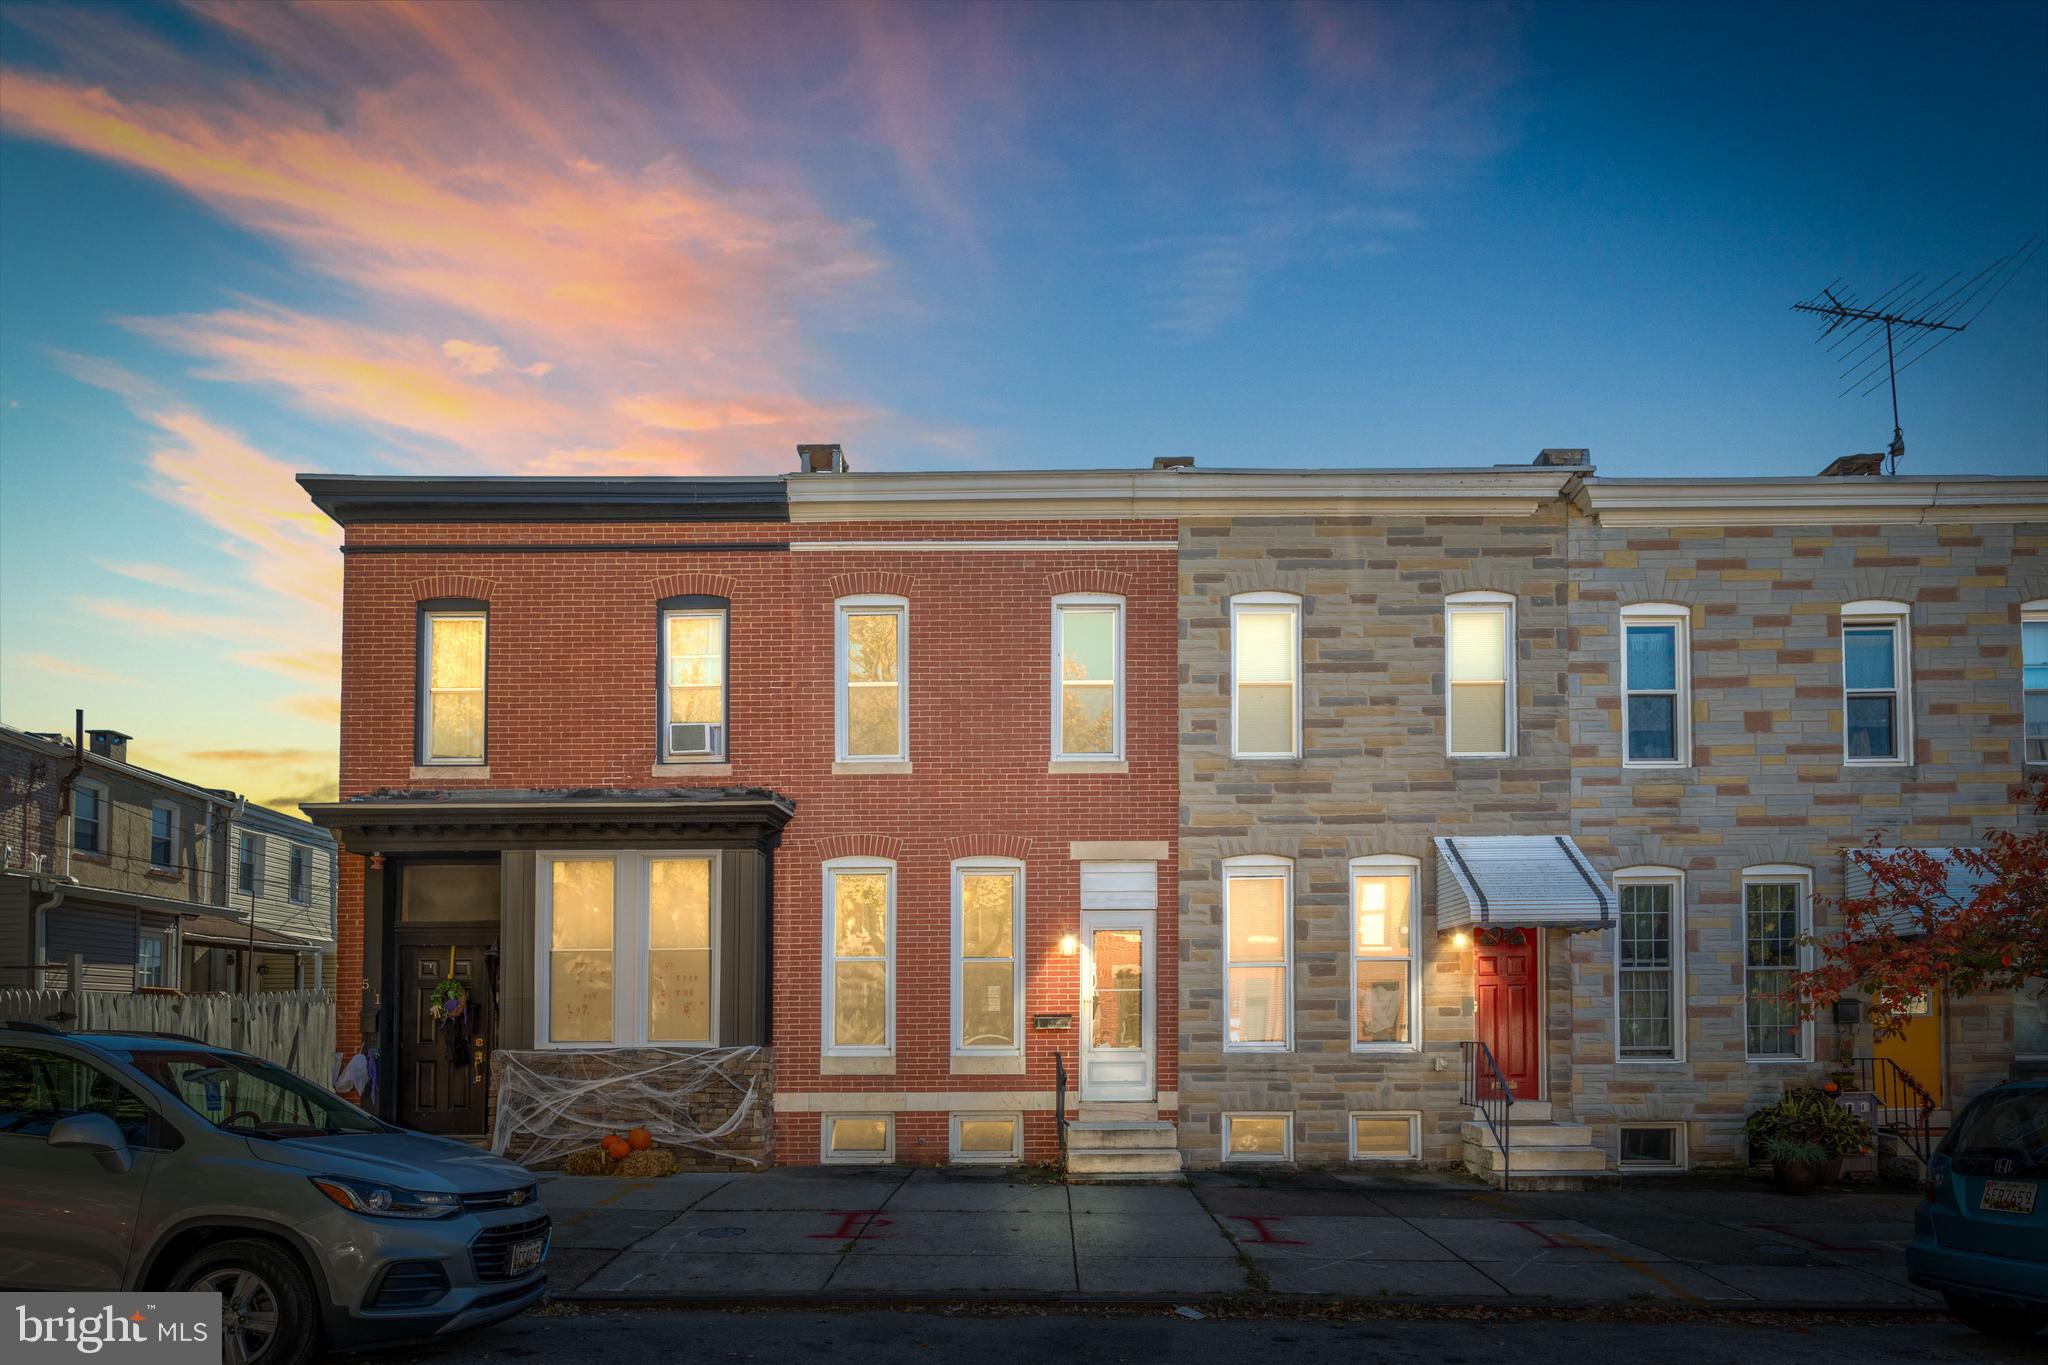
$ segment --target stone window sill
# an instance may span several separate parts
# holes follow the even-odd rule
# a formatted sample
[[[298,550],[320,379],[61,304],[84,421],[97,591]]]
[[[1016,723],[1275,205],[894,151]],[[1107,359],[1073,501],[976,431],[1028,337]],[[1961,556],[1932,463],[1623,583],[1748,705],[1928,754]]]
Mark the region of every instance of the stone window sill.
[[[111,855],[94,851],[80,850],[73,850],[72,860],[103,866],[111,866],[112,860]]]
[[[730,777],[734,771],[731,762],[706,762],[672,761],[654,764],[649,775],[656,778],[697,777]]]
[[[1120,775],[1129,773],[1129,762],[1122,760],[1053,759],[1048,763],[1047,772],[1051,774],[1096,775]]]
[[[146,877],[154,880],[175,882],[181,880],[182,873],[175,869],[152,866],[145,873]]]
[[[1024,1074],[1026,1067],[1025,1059],[1022,1055],[1010,1056],[956,1054],[951,1057],[950,1071],[954,1074],[991,1075]]]
[[[460,781],[488,781],[491,776],[491,769],[486,765],[437,764],[433,765],[416,765],[411,768],[409,776],[413,782]]]
[[[843,1057],[826,1055],[820,1058],[819,1071],[821,1075],[882,1075],[893,1074],[895,1070],[895,1060],[893,1056],[851,1056]]]
[[[908,775],[912,773],[914,767],[910,761],[854,761],[840,760],[833,764],[832,773],[836,776]]]

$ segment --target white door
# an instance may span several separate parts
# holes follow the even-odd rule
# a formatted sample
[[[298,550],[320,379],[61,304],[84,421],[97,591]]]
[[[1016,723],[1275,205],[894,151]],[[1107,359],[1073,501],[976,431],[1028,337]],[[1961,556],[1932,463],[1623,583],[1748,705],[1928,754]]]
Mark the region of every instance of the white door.
[[[1156,1096],[1154,914],[1146,911],[1083,911],[1081,940],[1082,1016],[1079,1093],[1083,1101],[1153,1100]]]

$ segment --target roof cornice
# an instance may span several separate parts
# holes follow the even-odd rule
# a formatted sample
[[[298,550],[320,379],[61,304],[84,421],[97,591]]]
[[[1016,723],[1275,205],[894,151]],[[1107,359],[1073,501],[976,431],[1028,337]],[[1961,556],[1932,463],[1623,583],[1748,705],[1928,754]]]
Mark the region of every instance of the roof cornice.
[[[1427,514],[1529,516],[1562,493],[1581,468],[1517,466],[1489,469],[1317,470],[1029,471],[796,475],[788,480],[789,518],[794,523],[889,520],[1147,519],[1222,517],[1237,515],[1316,515]]]
[[[1634,527],[1864,524],[1928,524],[2048,522],[2048,479],[2019,476],[1857,476],[1676,480],[1590,478],[1579,484],[1573,505],[1607,526]]]
[[[308,474],[296,478],[322,512],[340,524],[629,521],[749,521],[782,522],[789,519],[782,477],[599,478],[520,476],[439,477]]]

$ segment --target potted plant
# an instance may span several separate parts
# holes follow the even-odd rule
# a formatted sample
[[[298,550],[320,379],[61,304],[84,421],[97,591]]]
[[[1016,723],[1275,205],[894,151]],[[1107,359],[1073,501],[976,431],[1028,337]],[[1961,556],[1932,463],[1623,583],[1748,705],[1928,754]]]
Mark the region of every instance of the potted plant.
[[[1829,1149],[1821,1144],[1788,1138],[1770,1138],[1764,1144],[1765,1154],[1771,1162],[1776,1183],[1780,1192],[1804,1196],[1823,1183],[1821,1177],[1827,1163],[1831,1160],[1839,1164],[1839,1157],[1831,1157]]]
[[[1866,1150],[1872,1140],[1870,1125],[1859,1116],[1836,1102],[1835,1096],[1818,1087],[1795,1087],[1787,1089],[1778,1101],[1752,1114],[1745,1127],[1750,1142],[1771,1160],[1782,1189],[1803,1193],[1805,1189],[1791,1190],[1784,1170],[1799,1163],[1774,1155],[1773,1143],[1789,1143],[1820,1150],[1815,1183],[1825,1185],[1839,1178],[1842,1157]]]

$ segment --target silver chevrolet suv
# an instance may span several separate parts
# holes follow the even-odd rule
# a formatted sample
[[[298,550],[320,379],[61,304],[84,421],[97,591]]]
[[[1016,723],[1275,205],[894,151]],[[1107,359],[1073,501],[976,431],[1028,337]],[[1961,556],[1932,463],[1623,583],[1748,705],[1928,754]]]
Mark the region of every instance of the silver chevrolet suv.
[[[460,1331],[515,1315],[542,1297],[551,1225],[530,1172],[459,1142],[392,1127],[280,1067],[251,1056],[176,1036],[63,1032],[42,1024],[0,1024],[0,1287],[15,1289],[201,1290],[222,1293],[224,1358],[232,1365],[301,1365],[321,1352]]]

